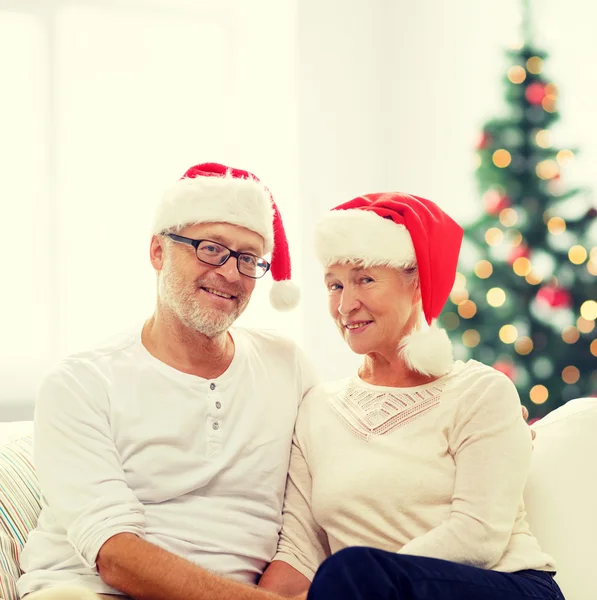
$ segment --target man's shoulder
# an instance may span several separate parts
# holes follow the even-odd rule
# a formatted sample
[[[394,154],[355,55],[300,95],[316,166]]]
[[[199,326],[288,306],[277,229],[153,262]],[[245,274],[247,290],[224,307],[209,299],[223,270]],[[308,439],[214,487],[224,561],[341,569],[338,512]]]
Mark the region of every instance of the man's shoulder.
[[[53,378],[68,374],[76,374],[101,370],[104,366],[115,360],[125,360],[125,356],[134,352],[139,340],[139,330],[135,327],[118,334],[108,337],[84,350],[80,350],[67,355],[54,365],[46,374],[46,378]]]

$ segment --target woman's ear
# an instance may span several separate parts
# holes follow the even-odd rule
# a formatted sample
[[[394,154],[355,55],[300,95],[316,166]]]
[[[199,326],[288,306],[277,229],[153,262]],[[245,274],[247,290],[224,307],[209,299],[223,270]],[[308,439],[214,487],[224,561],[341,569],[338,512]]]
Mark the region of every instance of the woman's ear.
[[[414,284],[415,288],[413,298],[413,304],[420,303],[422,303],[422,298],[420,280],[418,276],[414,282]]]

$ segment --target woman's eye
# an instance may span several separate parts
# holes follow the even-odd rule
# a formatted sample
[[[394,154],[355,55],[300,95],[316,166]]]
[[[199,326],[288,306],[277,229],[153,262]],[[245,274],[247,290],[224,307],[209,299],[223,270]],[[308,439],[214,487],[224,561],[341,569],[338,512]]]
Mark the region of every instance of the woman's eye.
[[[335,284],[329,284],[328,287],[329,291],[336,291],[342,288],[341,287],[339,284],[337,284],[333,283]]]
[[[362,277],[360,281],[362,283],[367,283],[374,282],[372,281],[374,280],[369,277]]]

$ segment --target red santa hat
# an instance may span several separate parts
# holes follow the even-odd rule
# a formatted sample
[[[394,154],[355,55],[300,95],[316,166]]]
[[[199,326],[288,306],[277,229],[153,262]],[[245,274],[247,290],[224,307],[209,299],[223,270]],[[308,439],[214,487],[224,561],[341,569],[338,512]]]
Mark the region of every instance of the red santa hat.
[[[323,266],[340,263],[355,262],[368,266],[386,266],[400,268],[417,264],[423,311],[426,323],[402,339],[400,350],[410,367],[424,374],[443,375],[449,371],[453,363],[452,347],[446,332],[437,326],[436,321],[450,294],[455,280],[458,258],[463,237],[463,229],[434,203],[424,198],[402,193],[377,193],[358,197],[333,209],[319,222],[316,232],[316,253]]]
[[[189,168],[180,180],[165,192],[158,206],[153,222],[152,233],[159,234],[166,230],[199,223],[222,222],[244,227],[259,234],[264,240],[265,253],[271,252],[271,271],[274,282],[270,295],[272,306],[278,310],[289,310],[297,306],[300,296],[299,289],[291,281],[291,264],[287,239],[280,214],[271,194],[255,175],[243,170],[229,167],[216,163],[202,163]]]

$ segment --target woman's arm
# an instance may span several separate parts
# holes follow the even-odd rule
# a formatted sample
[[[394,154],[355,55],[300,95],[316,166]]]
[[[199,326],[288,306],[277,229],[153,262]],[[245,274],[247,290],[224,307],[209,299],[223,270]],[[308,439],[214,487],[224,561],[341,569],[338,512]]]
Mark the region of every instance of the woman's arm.
[[[514,384],[503,375],[488,370],[469,389],[460,391],[460,406],[449,440],[456,467],[456,474],[450,516],[444,523],[406,544],[399,553],[438,558],[491,569],[501,558],[509,542],[516,518],[522,502],[523,490],[530,467],[532,443],[528,428],[520,417],[520,400]]]
[[[259,582],[259,587],[263,588],[280,595],[292,597],[301,595],[308,590],[311,582],[307,577],[286,562],[279,560],[272,561],[263,574]]]
[[[330,553],[326,535],[313,517],[311,504],[312,478],[296,432],[292,446],[283,513],[283,525],[278,545],[278,551],[269,567],[265,571],[259,583],[261,587],[286,596],[293,596],[306,591],[318,567]],[[301,415],[298,416],[297,431],[301,428]]]

